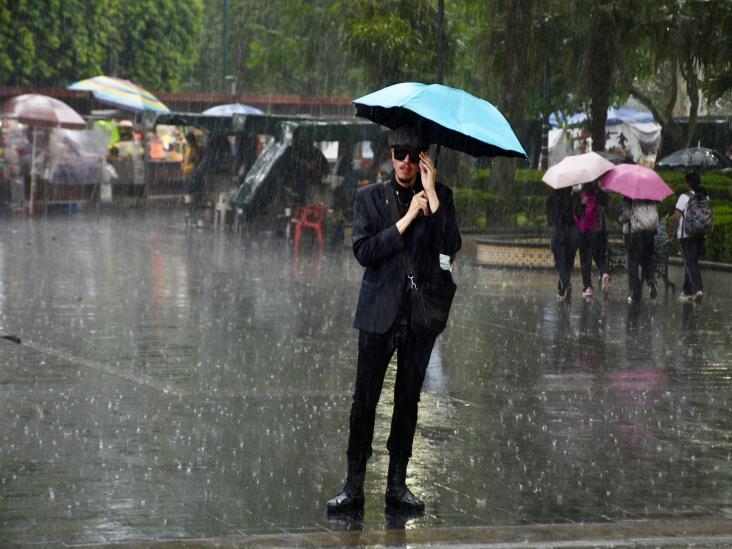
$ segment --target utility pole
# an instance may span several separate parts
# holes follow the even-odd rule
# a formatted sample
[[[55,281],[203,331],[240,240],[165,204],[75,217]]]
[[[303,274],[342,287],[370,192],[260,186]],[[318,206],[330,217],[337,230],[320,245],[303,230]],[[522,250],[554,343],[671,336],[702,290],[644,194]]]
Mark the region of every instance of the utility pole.
[[[228,4],[228,0],[222,0],[221,8],[222,24],[222,42],[221,46],[222,50],[222,89],[225,94],[227,91],[227,77],[229,73],[229,61],[228,57],[229,43],[228,35],[229,29]]]

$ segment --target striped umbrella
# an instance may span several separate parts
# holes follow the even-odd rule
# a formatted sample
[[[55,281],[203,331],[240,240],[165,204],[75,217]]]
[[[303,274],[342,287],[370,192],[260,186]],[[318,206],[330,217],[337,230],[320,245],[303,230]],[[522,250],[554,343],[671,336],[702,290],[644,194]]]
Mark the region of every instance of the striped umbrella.
[[[70,84],[67,89],[91,91],[98,101],[109,104],[122,109],[138,112],[146,111],[169,112],[168,108],[152,94],[143,88],[127,80],[101,75]]]

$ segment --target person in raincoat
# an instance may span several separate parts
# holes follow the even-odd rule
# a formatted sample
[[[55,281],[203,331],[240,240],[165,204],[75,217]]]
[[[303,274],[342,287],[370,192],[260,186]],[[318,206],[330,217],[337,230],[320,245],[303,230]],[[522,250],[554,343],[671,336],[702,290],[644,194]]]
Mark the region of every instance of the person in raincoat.
[[[393,353],[397,352],[397,367],[391,428],[387,444],[389,463],[385,501],[388,509],[417,513],[424,511],[424,502],[410,491],[406,484],[407,467],[411,454],[417,419],[419,397],[436,335],[414,332],[410,326],[409,285],[405,265],[404,249],[409,253],[417,281],[434,282],[442,277],[442,269],[448,269],[461,244],[451,189],[436,181],[437,174],[433,161],[427,151],[429,144],[414,128],[402,127],[388,135],[394,171],[388,182],[369,185],[358,190],[355,201],[352,237],[354,256],[365,267],[353,326],[359,330],[355,388],[350,415],[347,457],[348,469],[345,483],[337,495],[327,502],[328,512],[335,513],[359,511],[364,503],[363,486],[367,461],[371,455],[376,411],[386,370]],[[388,199],[401,217],[395,222]]]

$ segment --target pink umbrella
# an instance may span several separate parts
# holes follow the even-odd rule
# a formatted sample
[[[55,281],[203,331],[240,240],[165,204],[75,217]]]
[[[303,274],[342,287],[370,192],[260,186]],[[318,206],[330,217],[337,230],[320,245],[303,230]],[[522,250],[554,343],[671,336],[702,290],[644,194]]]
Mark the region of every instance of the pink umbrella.
[[[633,164],[621,164],[616,166],[601,177],[601,181],[604,188],[634,200],[643,200],[660,201],[675,193],[654,170]]]
[[[2,115],[16,120],[33,128],[33,134],[31,160],[31,191],[29,205],[30,214],[34,213],[36,186],[35,161],[38,127],[59,127],[71,129],[86,129],[86,122],[75,110],[65,103],[54,98],[38,94],[25,94],[11,98],[5,103]]]
[[[597,179],[604,173],[613,168],[613,164],[595,152],[588,152],[588,153],[565,157],[565,158],[555,165],[549,168],[542,178],[545,183],[555,189],[559,189],[593,181]]]

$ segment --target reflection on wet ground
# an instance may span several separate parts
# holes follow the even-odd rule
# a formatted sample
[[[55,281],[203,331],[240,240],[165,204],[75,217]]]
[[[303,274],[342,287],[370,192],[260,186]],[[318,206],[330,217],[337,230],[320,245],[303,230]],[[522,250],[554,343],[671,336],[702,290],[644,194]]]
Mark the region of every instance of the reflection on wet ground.
[[[617,277],[610,301],[556,303],[552,273],[492,270],[461,264],[455,274],[460,287],[449,329],[439,340],[428,371],[410,474],[412,488],[428,502],[424,518],[387,517],[383,513],[390,391],[385,389],[366,486],[367,506],[359,524],[326,517],[325,502],[343,482],[348,413],[355,366],[355,333],[350,327],[361,271],[348,250],[328,250],[321,258],[306,253],[295,263],[284,241],[259,235],[242,235],[185,228],[178,213],[4,221],[0,225],[0,335],[19,335],[23,344],[0,341],[0,542],[94,542],[338,531],[355,527],[370,531],[393,527],[424,528],[613,521],[624,519],[732,519],[729,386],[732,369],[732,297],[728,274],[709,274],[704,304],[682,306],[669,294],[630,308],[622,278]]]

